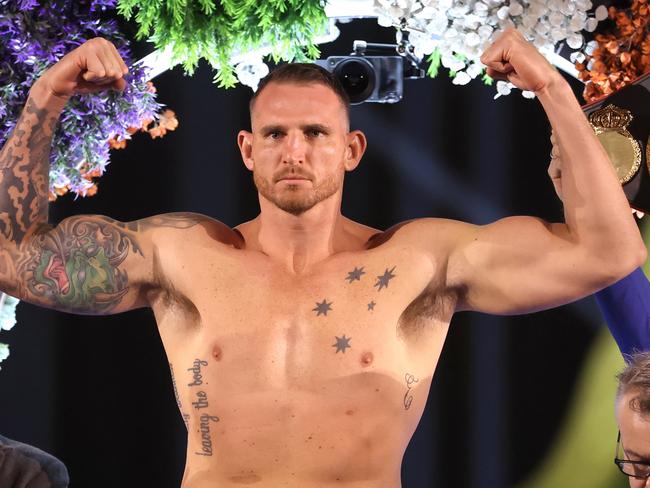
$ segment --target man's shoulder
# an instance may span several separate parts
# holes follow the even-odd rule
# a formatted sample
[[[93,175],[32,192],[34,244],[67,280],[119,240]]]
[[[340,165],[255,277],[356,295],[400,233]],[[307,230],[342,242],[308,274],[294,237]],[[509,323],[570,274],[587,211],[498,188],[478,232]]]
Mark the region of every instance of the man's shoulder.
[[[458,237],[464,234],[472,225],[464,222],[450,219],[440,218],[420,218],[401,222],[394,225],[385,231],[381,231],[371,236],[368,242],[368,248],[371,249],[390,242],[416,245],[423,242],[429,243],[433,240],[439,243],[443,243],[455,241]]]
[[[199,213],[189,212],[174,212],[153,216],[139,221],[141,230],[151,230],[158,236],[156,240],[162,242],[179,239],[185,236],[189,238],[194,234],[206,236],[213,240],[229,245],[239,247],[242,242],[241,234],[237,231],[216,219]]]

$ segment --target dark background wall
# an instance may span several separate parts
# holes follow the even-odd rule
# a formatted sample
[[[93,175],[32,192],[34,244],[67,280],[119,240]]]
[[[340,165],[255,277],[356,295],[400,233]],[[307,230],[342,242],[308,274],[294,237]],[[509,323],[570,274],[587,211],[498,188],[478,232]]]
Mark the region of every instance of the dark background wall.
[[[68,467],[75,487],[177,487],[182,477],[185,445],[184,426],[175,405],[166,360],[151,311],[140,310],[109,317],[76,316],[39,309],[23,302],[18,309],[18,326],[1,338],[12,345],[12,354],[0,371],[0,433],[36,445],[61,457]],[[453,86],[444,69],[439,78],[408,82],[403,102],[390,106],[368,104],[352,108],[353,127],[365,130],[370,146],[359,169],[347,177],[343,208],[348,217],[382,229],[405,219],[435,215],[482,224],[513,214],[532,214],[555,222],[563,217],[547,174],[550,130],[541,106],[516,94],[493,101],[495,90],[476,81],[466,87]],[[521,317],[492,317],[471,313],[456,315],[434,380],[426,412],[406,454],[403,473],[404,487],[509,487],[525,478],[547,452],[561,423],[581,364],[601,321],[591,299],[558,309]],[[198,211],[233,225],[254,217],[259,209],[253,182],[240,160],[235,137],[238,130],[248,126],[247,102],[251,91],[244,86],[225,92],[211,83],[213,72],[204,64],[191,79],[177,67],[154,80],[161,101],[177,112],[181,126],[160,141],[139,134],[124,151],[114,151],[107,174],[101,179],[99,195],[85,199],[60,198],[51,209],[53,222],[78,213],[102,213],[124,221],[171,211]],[[394,42],[393,30],[379,28],[373,19],[342,25],[342,36],[334,43],[322,46],[323,56],[349,53],[353,39],[381,42]],[[141,56],[149,52],[150,47],[139,43],[135,49]],[[573,79],[572,86],[580,94],[581,84]]]

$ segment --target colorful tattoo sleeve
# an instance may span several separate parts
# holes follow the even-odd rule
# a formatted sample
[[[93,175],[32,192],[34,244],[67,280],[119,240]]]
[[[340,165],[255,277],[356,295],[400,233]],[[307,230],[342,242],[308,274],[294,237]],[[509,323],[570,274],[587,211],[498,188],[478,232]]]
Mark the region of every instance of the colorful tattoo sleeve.
[[[22,288],[22,294],[30,301],[55,308],[78,313],[101,314],[113,312],[133,286],[125,262],[130,255],[143,259],[147,258],[140,242],[143,232],[155,227],[189,228],[208,218],[192,214],[170,214],[128,223],[124,223],[102,216],[77,216],[66,219],[57,226],[35,234],[25,241],[14,254],[12,260]]]

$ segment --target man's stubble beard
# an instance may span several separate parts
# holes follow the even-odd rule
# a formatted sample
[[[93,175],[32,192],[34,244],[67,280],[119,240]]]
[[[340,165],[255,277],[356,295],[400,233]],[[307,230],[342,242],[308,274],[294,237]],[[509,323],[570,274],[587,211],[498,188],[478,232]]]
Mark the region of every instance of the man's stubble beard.
[[[266,199],[282,210],[297,216],[309,210],[319,203],[329,198],[333,195],[341,188],[343,181],[343,171],[340,172],[340,178],[337,173],[331,174],[314,188],[305,189],[302,185],[284,185],[285,187],[281,192],[276,191],[277,185],[262,177],[259,173],[254,170],[253,173],[254,182],[260,194]]]

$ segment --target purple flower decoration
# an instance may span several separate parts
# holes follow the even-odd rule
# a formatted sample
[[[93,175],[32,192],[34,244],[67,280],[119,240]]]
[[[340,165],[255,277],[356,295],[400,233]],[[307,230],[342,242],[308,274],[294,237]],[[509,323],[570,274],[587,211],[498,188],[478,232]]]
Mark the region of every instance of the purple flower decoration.
[[[66,54],[91,38],[101,36],[114,43],[130,69],[127,80],[127,88],[123,93],[111,92],[73,97],[63,112],[55,136],[51,154],[50,191],[53,196],[57,189],[62,193],[62,185],[79,195],[85,195],[93,184],[86,174],[102,175],[109,161],[109,139],[122,140],[130,138],[129,128],[140,127],[145,119],[158,120],[162,106],[155,99],[155,94],[147,83],[148,77],[144,68],[133,63],[128,40],[119,32],[116,22],[99,19],[102,13],[115,8],[116,0],[88,0],[84,1],[58,0],[47,1],[27,0],[0,0],[0,145],[4,144],[15,124],[26,101],[30,87],[46,69]]]

